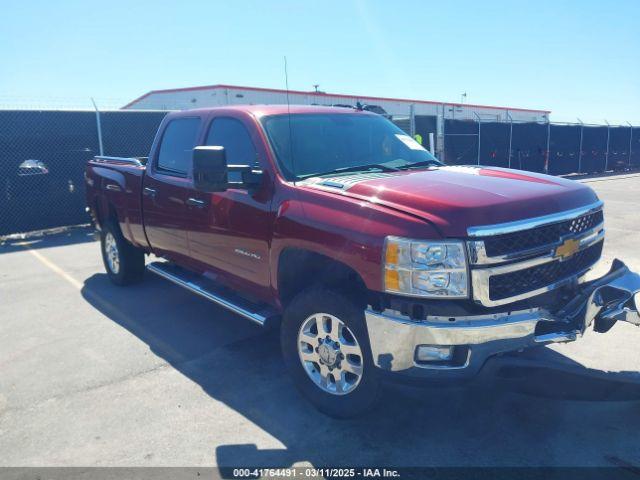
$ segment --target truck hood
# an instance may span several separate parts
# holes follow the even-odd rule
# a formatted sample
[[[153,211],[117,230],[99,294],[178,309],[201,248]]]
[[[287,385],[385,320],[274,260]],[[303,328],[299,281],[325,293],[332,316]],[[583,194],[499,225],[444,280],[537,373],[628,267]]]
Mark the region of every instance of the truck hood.
[[[571,180],[529,172],[491,167],[446,166],[414,171],[383,173],[373,173],[317,178],[307,182],[308,186],[379,204],[423,218],[436,226],[445,237],[466,237],[468,227],[495,224],[541,216],[586,206],[597,201],[597,196],[589,187]]]

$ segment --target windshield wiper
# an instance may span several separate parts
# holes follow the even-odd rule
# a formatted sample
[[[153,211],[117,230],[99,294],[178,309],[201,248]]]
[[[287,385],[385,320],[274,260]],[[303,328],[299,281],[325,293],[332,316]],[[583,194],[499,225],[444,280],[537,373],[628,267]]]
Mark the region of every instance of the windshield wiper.
[[[407,164],[397,168],[400,170],[407,170],[409,169],[429,166],[443,166],[444,164],[437,160],[433,159],[428,159],[430,160],[426,160],[408,164]]]
[[[389,166],[384,164],[372,163],[373,164],[355,165],[346,167],[342,167],[331,170],[326,172],[320,173],[309,174],[298,177],[301,178],[319,177],[333,174],[342,173],[353,172],[366,171],[374,169],[380,170],[384,172],[392,172],[399,171],[399,169],[394,167]]]

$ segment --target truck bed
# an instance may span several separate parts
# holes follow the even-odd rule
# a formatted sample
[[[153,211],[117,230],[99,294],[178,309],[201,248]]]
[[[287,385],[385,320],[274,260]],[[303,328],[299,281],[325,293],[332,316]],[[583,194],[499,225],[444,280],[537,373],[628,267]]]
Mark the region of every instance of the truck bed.
[[[142,185],[146,167],[147,157],[119,157],[97,156],[88,162],[85,174],[87,204],[94,219],[101,218],[117,218],[124,237],[133,244],[146,250],[150,248],[143,228],[142,195]]]

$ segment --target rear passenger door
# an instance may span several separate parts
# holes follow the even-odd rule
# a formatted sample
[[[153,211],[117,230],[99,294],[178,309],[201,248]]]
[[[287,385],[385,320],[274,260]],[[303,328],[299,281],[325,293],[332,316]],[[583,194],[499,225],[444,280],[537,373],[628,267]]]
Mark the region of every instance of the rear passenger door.
[[[186,233],[189,225],[188,211],[186,203],[186,191],[192,183],[188,177],[192,159],[192,151],[197,141],[201,123],[200,116],[174,117],[164,128],[160,142],[149,163],[143,184],[143,211],[146,235],[154,253],[187,266],[189,265],[189,252]]]

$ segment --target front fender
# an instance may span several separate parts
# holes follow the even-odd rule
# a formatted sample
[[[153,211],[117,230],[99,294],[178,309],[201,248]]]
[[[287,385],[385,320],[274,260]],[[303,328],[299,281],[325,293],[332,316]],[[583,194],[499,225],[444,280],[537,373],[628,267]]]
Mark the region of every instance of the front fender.
[[[299,248],[323,255],[344,264],[359,274],[368,290],[382,291],[382,256],[385,237],[389,235],[429,239],[436,239],[441,237],[430,224],[413,216],[392,210],[370,202],[361,201],[324,192],[306,192],[300,193],[297,198],[284,201],[277,210],[271,252],[272,284],[277,292],[278,276],[277,265],[281,252],[287,248]]]

